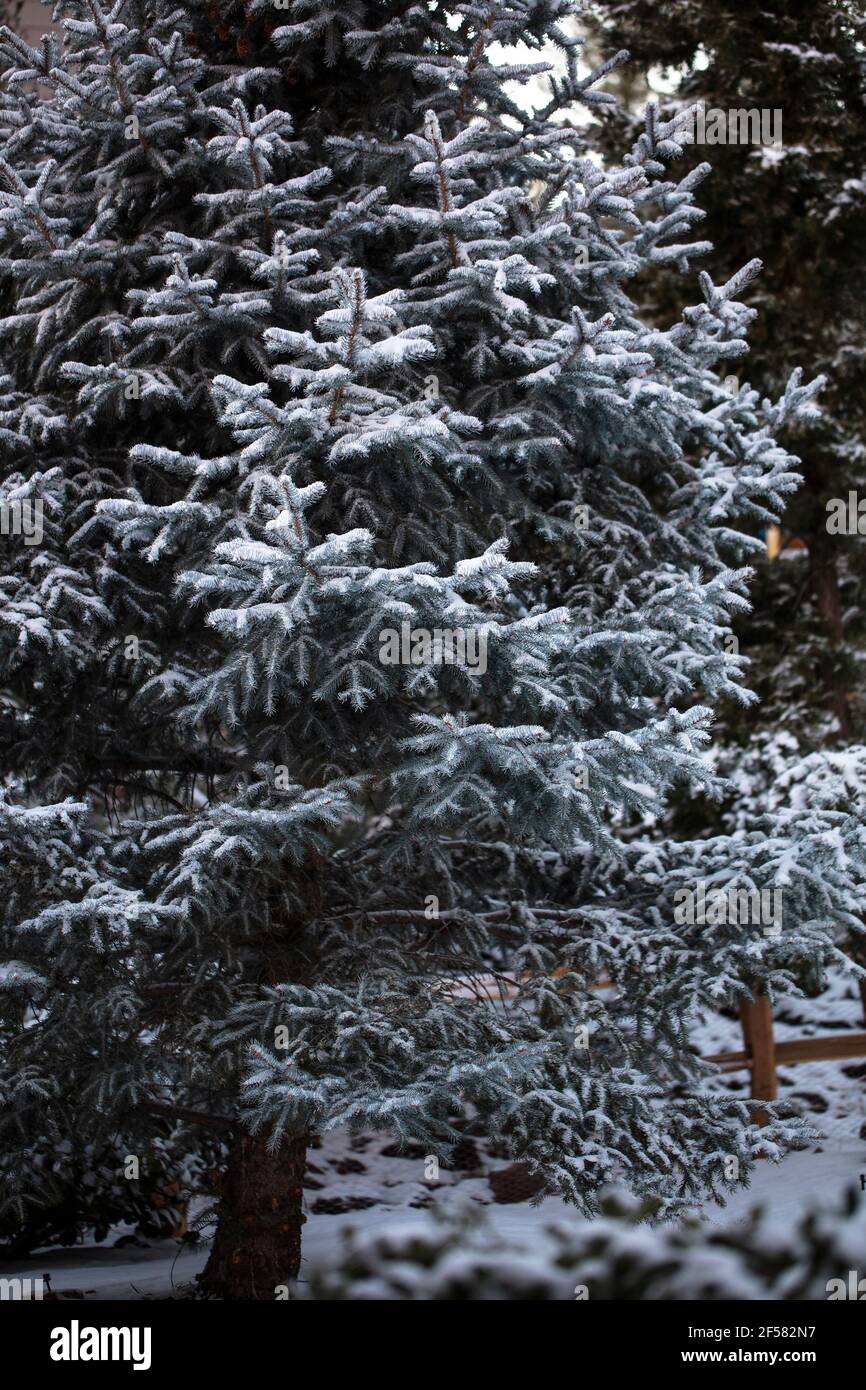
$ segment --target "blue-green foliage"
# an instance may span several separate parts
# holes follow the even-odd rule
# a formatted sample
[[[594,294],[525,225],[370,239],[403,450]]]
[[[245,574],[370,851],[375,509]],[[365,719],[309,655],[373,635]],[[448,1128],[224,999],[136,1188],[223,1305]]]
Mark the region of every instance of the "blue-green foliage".
[[[796,485],[796,462],[774,440],[783,419],[812,411],[815,388],[794,377],[780,402],[725,391],[721,379],[745,350],[752,262],[723,286],[696,268],[699,171],[677,182],[682,122],[654,116],[620,168],[601,168],[563,114],[608,101],[563,29],[570,0],[515,0],[506,10],[392,3],[249,5],[242,61],[192,0],[60,0],[64,31],[34,50],[6,31],[0,172],[1,496],[44,500],[44,536],[35,548],[4,538],[0,635],[0,754],[10,788],[2,808],[3,956],[3,1130],[24,1190],[26,1143],[69,1120],[143,1147],[181,1121],[244,1117],[275,1136],[334,1124],[381,1125],[440,1149],[452,1141],[454,1111],[468,1103],[585,1210],[614,1172],[666,1205],[726,1184],[725,1155],[747,1172],[758,1137],[742,1103],[710,1095],[687,1038],[690,1011],[822,970],[862,888],[864,833],[850,807],[791,810],[783,796],[748,833],[687,845],[652,834],[673,785],[714,793],[706,752],[715,700],[749,700],[743,660],[724,641],[745,601],[752,524],[769,522]],[[674,892],[698,879],[785,889],[785,931],[685,926],[674,921]],[[474,628],[485,637],[486,666],[382,663],[382,631]],[[629,283],[659,264],[681,271],[684,310],[666,330],[641,322]],[[501,64],[496,46],[518,42],[568,55],[544,110],[518,96],[540,62]],[[762,1137],[772,1147],[795,1133],[781,1122]]]

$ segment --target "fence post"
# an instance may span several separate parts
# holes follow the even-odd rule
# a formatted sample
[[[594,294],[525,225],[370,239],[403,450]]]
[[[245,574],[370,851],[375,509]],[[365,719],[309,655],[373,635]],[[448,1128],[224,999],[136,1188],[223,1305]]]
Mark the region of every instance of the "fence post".
[[[751,1058],[751,1098],[757,1100],[775,1100],[777,1096],[777,1082],[772,1013],[769,1000],[766,995],[758,993],[752,1000],[740,1001],[740,1013],[745,1049]],[[769,1118],[763,1109],[757,1108],[752,1111],[753,1122],[759,1125],[765,1125]]]

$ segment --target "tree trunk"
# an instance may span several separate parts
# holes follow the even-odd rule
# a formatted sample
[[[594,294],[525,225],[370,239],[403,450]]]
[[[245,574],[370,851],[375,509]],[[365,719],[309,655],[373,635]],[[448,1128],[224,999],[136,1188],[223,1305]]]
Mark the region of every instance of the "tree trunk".
[[[811,580],[819,616],[827,638],[828,652],[820,673],[827,693],[828,704],[838,720],[840,736],[845,740],[852,734],[848,696],[843,682],[835,668],[835,652],[843,637],[841,606],[835,555],[829,553],[825,538],[814,535],[809,538],[809,553]]]
[[[255,1138],[241,1128],[235,1130],[221,1187],[218,1221],[213,1247],[199,1283],[206,1292],[227,1300],[271,1300],[285,1293],[283,1287],[296,1278],[300,1268],[303,1189],[303,1182],[309,1134],[286,1135],[276,1155],[267,1150],[267,1133]],[[261,985],[270,986],[304,979],[304,960],[296,945],[304,926],[322,911],[321,858],[309,850],[302,869],[292,873],[293,904],[290,913],[279,899],[273,902],[268,917],[269,935],[259,965]]]
[[[207,1293],[226,1300],[274,1300],[297,1275],[300,1267],[303,1181],[308,1137],[286,1137],[276,1155],[268,1152],[265,1139],[238,1130],[233,1141],[222,1185],[219,1221],[211,1253],[199,1283]]]

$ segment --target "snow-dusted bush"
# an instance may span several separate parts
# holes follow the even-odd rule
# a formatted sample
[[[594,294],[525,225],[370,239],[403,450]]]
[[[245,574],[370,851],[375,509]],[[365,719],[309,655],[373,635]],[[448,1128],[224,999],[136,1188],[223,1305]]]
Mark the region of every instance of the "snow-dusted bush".
[[[195,1156],[184,1160],[182,1136],[153,1144],[148,1163],[137,1170],[129,1163],[128,1147],[117,1137],[113,1143],[95,1145],[82,1136],[80,1140],[47,1140],[32,1147],[26,1172],[22,1172],[11,1152],[0,1157],[0,1256],[29,1253],[42,1245],[74,1245],[85,1233],[103,1241],[113,1225],[127,1223],[143,1236],[169,1237],[181,1221],[185,1198],[201,1184],[200,1163]],[[138,1177],[125,1176],[138,1171]]]
[[[794,1226],[774,1226],[757,1206],[744,1221],[713,1226],[695,1216],[677,1224],[654,1228],[637,1222],[651,1213],[649,1204],[618,1197],[607,1200],[603,1219],[557,1223],[527,1230],[516,1236],[499,1235],[481,1210],[461,1209],[380,1232],[347,1231],[343,1259],[336,1269],[314,1273],[299,1297],[329,1300],[506,1300],[529,1301],[593,1300],[823,1300],[848,1288],[850,1271],[862,1271],[866,1258],[866,1211],[852,1188],[834,1209],[807,1209]]]

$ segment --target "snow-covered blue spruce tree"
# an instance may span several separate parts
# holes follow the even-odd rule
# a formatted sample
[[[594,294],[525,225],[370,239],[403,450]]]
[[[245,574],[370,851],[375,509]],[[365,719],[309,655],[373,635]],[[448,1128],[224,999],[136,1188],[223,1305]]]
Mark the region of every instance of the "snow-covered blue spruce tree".
[[[0,265],[3,310],[2,501],[39,504],[40,537],[4,536],[1,668],[3,774],[3,1126],[20,1202],[40,1201],[40,1177],[25,1160],[29,1139],[109,1136],[145,1169],[186,1133],[201,1155],[228,1141],[219,1223],[202,1287],[214,1296],[268,1300],[298,1272],[307,1140],[324,1126],[380,1127],[446,1154],[466,1106],[585,1212],[614,1175],[663,1212],[747,1178],[755,1151],[798,1140],[782,1119],[759,1132],[743,1103],[710,1093],[687,1031],[693,1010],[787,983],[794,963],[820,975],[863,880],[863,830],[836,808],[782,806],[759,832],[693,844],[633,835],[680,785],[707,796],[716,788],[704,756],[714,700],[751,697],[725,639],[745,601],[750,524],[770,520],[796,485],[795,462],[774,440],[785,418],[813,410],[814,387],[793,379],[778,403],[728,395],[721,377],[744,352],[752,263],[719,286],[692,269],[702,168],[676,182],[679,124],[655,116],[619,168],[585,157],[572,113],[604,103],[604,69],[583,72],[567,0],[516,0],[506,8],[381,3],[269,5],[60,0],[61,33],[34,50],[5,30]],[[784,929],[688,921],[677,906],[702,877],[717,887],[784,891]],[[666,329],[642,323],[628,281],[664,265],[682,272],[683,315]],[[549,61],[502,62],[503,45],[567,57],[540,108],[526,97]]]

